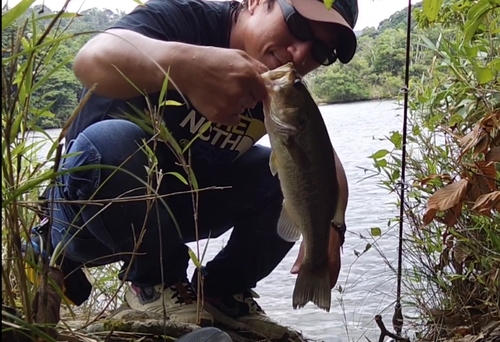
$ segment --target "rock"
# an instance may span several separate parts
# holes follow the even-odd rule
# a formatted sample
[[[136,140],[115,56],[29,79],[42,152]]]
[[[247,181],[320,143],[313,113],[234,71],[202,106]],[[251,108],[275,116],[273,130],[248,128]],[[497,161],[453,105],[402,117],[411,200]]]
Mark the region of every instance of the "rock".
[[[139,311],[131,309],[125,309],[111,315],[104,319],[89,325],[85,330],[90,333],[109,331],[115,331],[137,333],[142,333],[156,335],[165,335],[177,338],[183,335],[200,328],[199,326],[192,324],[188,324],[171,321],[159,314],[148,312]]]
[[[84,329],[79,329],[77,322],[68,322],[68,326],[86,335],[91,339],[94,337],[106,337],[110,335],[108,341],[118,342],[135,340],[139,339],[146,341],[155,341],[160,340],[155,336],[162,335],[162,341],[174,341],[178,338],[194,330],[200,329],[198,325],[180,323],[171,321],[159,314],[134,310],[127,307],[123,307],[119,309],[91,324]],[[247,325],[223,315],[219,316],[214,316],[216,322],[214,326],[226,332],[230,335],[234,342],[305,342],[301,334],[294,330],[275,323],[272,329],[266,328],[262,328],[266,331],[254,331]],[[84,326],[83,320],[79,326],[80,328]]]

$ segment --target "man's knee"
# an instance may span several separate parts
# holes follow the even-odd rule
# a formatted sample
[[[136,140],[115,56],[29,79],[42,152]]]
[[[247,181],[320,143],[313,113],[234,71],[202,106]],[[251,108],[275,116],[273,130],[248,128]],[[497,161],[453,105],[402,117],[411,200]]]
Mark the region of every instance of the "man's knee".
[[[124,120],[105,120],[94,124],[88,127],[73,140],[68,143],[67,156],[62,161],[60,171],[65,172],[62,176],[62,182],[65,187],[64,191],[69,200],[86,199],[91,197],[102,182],[103,175],[113,172],[105,167],[122,167],[125,161],[144,166],[146,158],[139,145],[141,141],[147,139],[147,134],[138,126],[131,122]]]
[[[137,125],[129,121],[121,119],[113,119],[98,122],[86,128],[77,138],[77,140],[83,136],[93,143],[99,151],[103,154],[107,152],[111,152],[110,154],[115,156],[119,159],[129,158],[131,153],[140,150],[140,146],[151,137],[146,132]]]

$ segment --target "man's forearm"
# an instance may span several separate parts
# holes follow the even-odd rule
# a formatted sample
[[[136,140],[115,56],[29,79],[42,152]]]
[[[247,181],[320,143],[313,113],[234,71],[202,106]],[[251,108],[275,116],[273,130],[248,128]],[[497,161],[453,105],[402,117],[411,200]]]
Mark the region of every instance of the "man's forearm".
[[[157,65],[161,66],[165,71],[170,67],[170,77],[176,83],[183,83],[177,80],[182,79],[182,70],[188,69],[183,66],[191,57],[198,47],[184,43],[160,41],[149,38],[132,31],[120,29],[112,29],[93,38],[81,49],[75,58],[74,69],[75,74],[85,87],[90,87],[97,83],[95,93],[107,97],[119,99],[125,99],[140,95],[131,83],[137,88],[146,93],[159,91],[163,84],[165,77],[164,73]],[[174,89],[173,83],[169,82],[169,88]],[[125,40],[129,44],[123,44]]]

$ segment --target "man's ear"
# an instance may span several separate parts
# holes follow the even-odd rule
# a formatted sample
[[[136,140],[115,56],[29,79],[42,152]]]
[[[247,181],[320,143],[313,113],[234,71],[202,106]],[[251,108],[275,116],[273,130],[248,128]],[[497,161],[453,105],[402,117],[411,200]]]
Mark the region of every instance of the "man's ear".
[[[247,8],[250,14],[254,14],[255,10],[259,7],[258,6],[262,4],[265,0],[247,0]]]

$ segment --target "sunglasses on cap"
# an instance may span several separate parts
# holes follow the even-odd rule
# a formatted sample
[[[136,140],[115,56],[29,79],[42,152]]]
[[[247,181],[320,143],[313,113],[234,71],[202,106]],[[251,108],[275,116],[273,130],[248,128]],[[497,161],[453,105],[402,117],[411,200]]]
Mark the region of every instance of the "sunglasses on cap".
[[[311,51],[311,54],[315,61],[322,65],[327,66],[333,64],[337,59],[337,55],[334,49],[330,48],[323,43],[316,39],[309,24],[308,20],[299,14],[292,5],[285,0],[277,0],[282,10],[283,16],[289,30],[295,38],[301,41],[312,41],[313,43]]]

